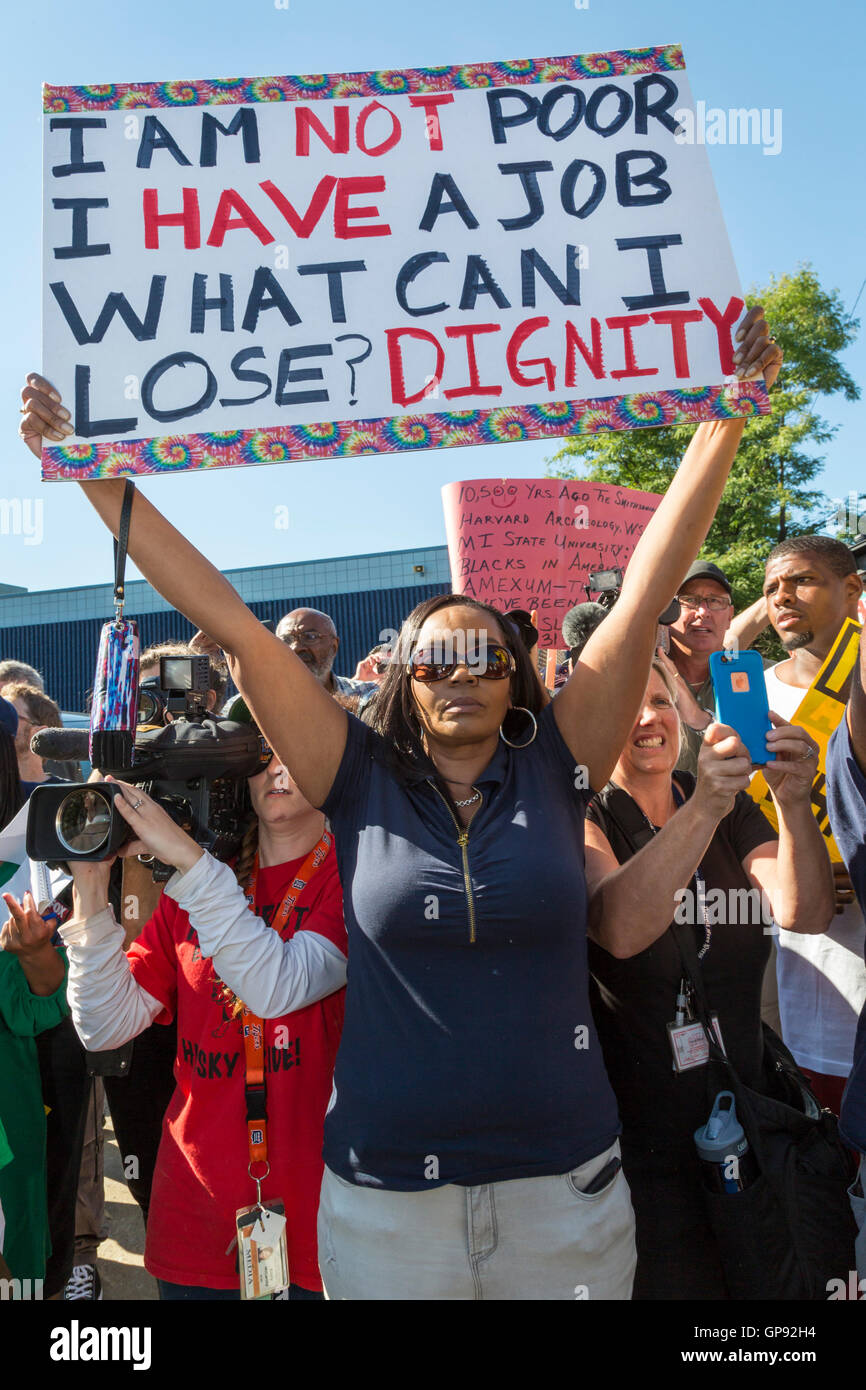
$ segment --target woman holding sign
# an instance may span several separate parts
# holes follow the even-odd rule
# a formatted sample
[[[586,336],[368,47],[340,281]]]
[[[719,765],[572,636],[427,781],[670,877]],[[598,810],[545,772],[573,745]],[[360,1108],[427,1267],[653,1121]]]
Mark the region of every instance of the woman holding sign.
[[[515,629],[496,611],[453,594],[421,604],[407,620],[377,701],[376,728],[368,727],[335,704],[292,651],[265,629],[223,577],[138,493],[132,513],[128,554],[168,600],[224,648],[257,720],[307,799],[329,816],[335,831],[351,958],[345,1027],[335,1071],[335,1094],[325,1125],[325,1173],[320,1211],[319,1259],[328,1296],[355,1299],[628,1299],[635,1267],[634,1219],[619,1156],[617,1110],[590,1015],[586,958],[586,891],[582,865],[583,817],[592,789],[605,786],[637,713],[656,639],[656,622],[707,534],[742,433],[743,420],[703,423],[629,563],[620,600],[590,641],[563,691],[546,708]],[[747,314],[738,333],[740,376],[775,378],[782,358],[757,307]],[[64,420],[49,383],[31,377],[24,391],[22,433],[37,453],[43,435],[63,434]],[[81,485],[109,529],[118,527],[124,483],[114,480]]]

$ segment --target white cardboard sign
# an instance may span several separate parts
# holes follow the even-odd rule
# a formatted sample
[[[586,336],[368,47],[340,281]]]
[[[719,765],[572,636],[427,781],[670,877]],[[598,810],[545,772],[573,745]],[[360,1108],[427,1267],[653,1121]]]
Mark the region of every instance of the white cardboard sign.
[[[731,329],[743,310],[740,289],[704,145],[689,142],[682,112],[694,109],[679,48],[391,73],[45,89],[44,371],[73,413],[74,437],[43,452],[45,477],[93,477],[491,442],[753,413],[767,406],[763,385],[732,380]]]

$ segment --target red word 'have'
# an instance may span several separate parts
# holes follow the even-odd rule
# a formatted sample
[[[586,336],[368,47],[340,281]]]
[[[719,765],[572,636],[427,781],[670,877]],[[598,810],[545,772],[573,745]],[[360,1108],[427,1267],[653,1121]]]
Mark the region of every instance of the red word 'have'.
[[[378,237],[391,235],[390,225],[380,222],[352,225],[364,219],[377,218],[380,212],[375,205],[353,206],[350,201],[353,197],[385,192],[385,178],[380,176],[338,178],[328,175],[320,180],[304,213],[300,214],[277,186],[268,179],[258,185],[282,215],[292,232],[299,238],[308,238],[321,219],[334,192],[333,225],[335,238],[346,240],[361,237]],[[182,191],[182,210],[178,212],[159,212],[157,188],[143,189],[144,245],[149,250],[159,249],[161,227],[182,227],[185,249],[198,249],[201,245],[201,221],[197,188],[184,187]],[[227,232],[242,229],[252,232],[264,246],[274,242],[275,237],[236,189],[229,188],[221,191],[206,244],[221,248]]]

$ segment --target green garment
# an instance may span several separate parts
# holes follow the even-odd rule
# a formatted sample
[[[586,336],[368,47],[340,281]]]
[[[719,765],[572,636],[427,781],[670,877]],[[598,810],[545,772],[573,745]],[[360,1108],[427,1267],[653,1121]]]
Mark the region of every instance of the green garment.
[[[0,1170],[12,1161],[13,1155],[8,1143],[7,1137],[1,1121],[0,1124]]]
[[[692,776],[697,776],[697,761],[703,741],[703,731],[693,729],[682,720],[683,748],[675,770],[689,772]],[[712,679],[709,673],[698,689],[689,687],[699,707],[715,717],[715,697]]]
[[[66,1000],[66,953],[59,953],[64,962],[64,980],[52,996],[34,996],[16,956],[0,950],[0,1120],[13,1160],[0,1168],[0,1198],[6,1222],[2,1253],[14,1279],[44,1279],[46,1258],[50,1251],[46,1201],[45,1117],[35,1036],[57,1025],[69,1012]]]

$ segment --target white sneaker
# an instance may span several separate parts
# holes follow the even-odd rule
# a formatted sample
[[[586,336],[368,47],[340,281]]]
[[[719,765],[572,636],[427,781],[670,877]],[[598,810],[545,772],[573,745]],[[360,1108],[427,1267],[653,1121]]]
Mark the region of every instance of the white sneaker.
[[[93,1264],[75,1265],[64,1291],[64,1301],[71,1301],[84,1300],[96,1301],[104,1299],[100,1275],[97,1266]]]

